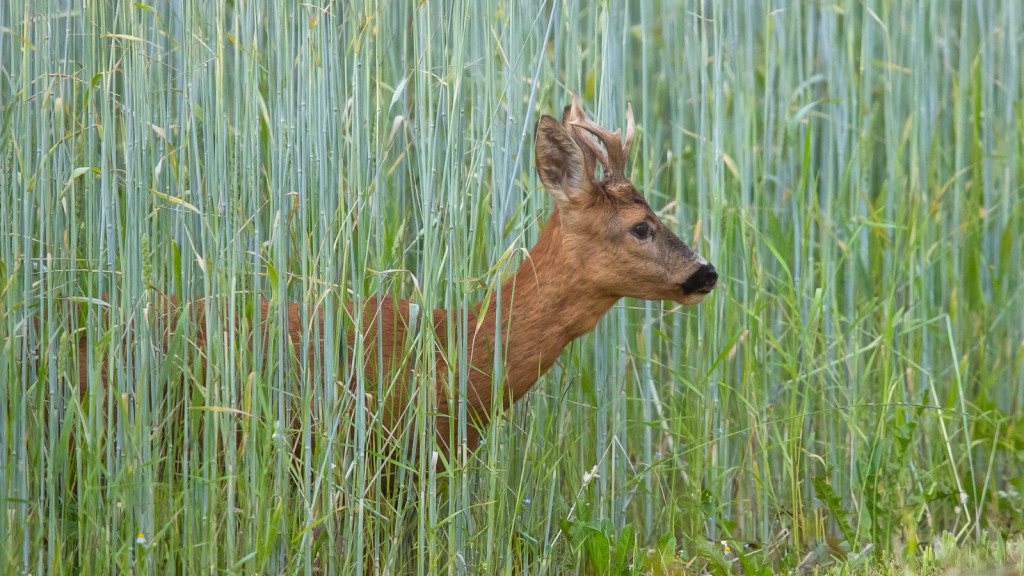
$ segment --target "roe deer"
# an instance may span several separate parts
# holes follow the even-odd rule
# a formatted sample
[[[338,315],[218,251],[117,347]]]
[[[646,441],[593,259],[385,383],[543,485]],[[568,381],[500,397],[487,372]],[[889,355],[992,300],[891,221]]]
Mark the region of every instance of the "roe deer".
[[[500,293],[468,310],[467,344],[469,360],[467,410],[467,450],[478,446],[480,429],[487,424],[492,412],[492,376],[497,318],[500,310],[504,384],[500,407],[506,408],[527,393],[573,339],[592,331],[600,318],[622,297],[673,301],[685,305],[697,304],[716,287],[718,276],[714,267],[693,251],[661,222],[627,177],[625,171],[635,132],[631,106],[627,108],[625,140],[587,119],[575,94],[560,123],[545,114],[536,125],[535,159],[540,179],[554,201],[554,209],[536,244],[514,275],[504,282]],[[410,301],[385,297],[364,303],[365,372],[368,394],[384,391],[377,403],[384,430],[396,437],[413,419],[404,417],[411,400],[404,363],[410,312]],[[445,383],[435,383],[436,431],[438,444],[447,457],[453,423]],[[453,311],[433,310],[431,321],[437,337],[437,375],[447,374],[447,321]],[[297,304],[288,309],[288,336],[298,349],[303,328]],[[194,344],[202,350],[205,343],[204,302],[196,301],[190,306],[198,321]],[[164,300],[162,313],[168,326],[174,326],[183,309],[173,297]],[[80,383],[87,382],[85,337],[80,340]],[[351,351],[356,335],[348,330],[346,344]],[[596,162],[603,168],[603,179],[594,179]],[[310,345],[319,347],[320,359],[325,354],[323,339]],[[261,318],[269,318],[269,305],[262,303]],[[102,362],[98,376],[106,382],[106,365]],[[315,321],[323,323],[323,311],[318,311]],[[457,315],[452,317],[454,326],[460,326]],[[164,330],[165,348],[170,328]],[[339,368],[351,376],[350,367]],[[263,338],[270,336],[264,325]]]

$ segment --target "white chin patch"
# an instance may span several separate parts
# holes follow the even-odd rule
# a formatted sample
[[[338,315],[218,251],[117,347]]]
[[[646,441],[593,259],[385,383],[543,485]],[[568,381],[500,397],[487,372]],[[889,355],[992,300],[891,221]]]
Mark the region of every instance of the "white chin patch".
[[[685,306],[692,306],[698,304],[704,300],[707,294],[697,293],[689,294],[680,299],[676,299],[675,301]]]

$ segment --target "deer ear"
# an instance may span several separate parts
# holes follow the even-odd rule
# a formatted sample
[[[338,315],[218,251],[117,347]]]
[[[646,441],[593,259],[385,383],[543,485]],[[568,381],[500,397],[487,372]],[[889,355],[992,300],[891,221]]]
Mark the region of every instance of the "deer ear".
[[[535,159],[539,176],[546,189],[560,203],[568,203],[587,192],[588,183],[585,177],[583,153],[574,140],[560,123],[550,116],[544,115],[538,123],[536,133]]]

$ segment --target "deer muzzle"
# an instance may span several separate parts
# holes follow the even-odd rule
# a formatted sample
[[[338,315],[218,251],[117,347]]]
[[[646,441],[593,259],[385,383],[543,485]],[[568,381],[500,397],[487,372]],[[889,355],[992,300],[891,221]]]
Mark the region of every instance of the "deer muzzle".
[[[699,268],[684,282],[680,284],[681,289],[687,294],[708,294],[716,287],[718,280],[718,275],[714,266],[706,262]]]

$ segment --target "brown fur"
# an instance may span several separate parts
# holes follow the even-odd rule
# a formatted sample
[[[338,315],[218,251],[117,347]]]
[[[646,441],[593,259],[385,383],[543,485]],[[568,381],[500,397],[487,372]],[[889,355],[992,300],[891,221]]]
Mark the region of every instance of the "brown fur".
[[[505,394],[498,402],[502,410],[525,395],[543,373],[547,372],[570,341],[593,330],[599,319],[622,297],[672,300],[684,304],[697,304],[707,292],[686,292],[680,287],[707,265],[664,225],[628,180],[621,179],[621,165],[612,180],[596,181],[593,175],[595,154],[579,145],[587,135],[546,115],[538,122],[536,150],[537,171],[555,201],[555,210],[528,257],[500,291],[501,337]],[[363,368],[369,390],[375,390],[383,375],[389,395],[376,401],[385,429],[396,435],[407,421],[405,408],[411,404],[403,373],[410,301],[387,298],[364,303],[362,334],[366,356]],[[478,444],[480,429],[487,424],[498,400],[491,397],[498,304],[496,293],[484,307],[482,302],[470,311],[467,337],[469,356],[467,412],[470,416],[466,449],[472,451]],[[448,415],[456,400],[446,396],[448,310],[434,310],[431,317],[438,344],[434,354],[439,382],[435,386],[438,446],[447,454],[454,422]],[[303,327],[298,305],[289,305],[287,333],[299,358]],[[183,308],[174,297],[158,299],[165,326],[175,326]],[[205,349],[204,301],[192,303],[198,327],[194,346]],[[654,231],[649,239],[639,239],[630,232],[642,220]],[[87,381],[85,337],[80,340],[80,382]],[[377,333],[383,334],[380,350],[384,357],[384,374],[378,374]],[[323,339],[312,342],[321,359],[337,351],[325,350]],[[352,350],[357,335],[347,330],[346,345]],[[265,319],[273,312],[264,301],[260,317]],[[106,361],[102,362],[99,378],[107,382]],[[268,322],[260,331],[265,343],[269,341]],[[314,314],[323,335],[323,311]],[[629,151],[617,150],[609,156],[620,159]],[[586,119],[580,108],[571,117]],[[170,328],[163,334],[165,348],[170,334]]]

